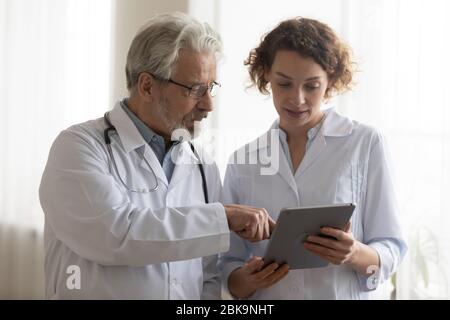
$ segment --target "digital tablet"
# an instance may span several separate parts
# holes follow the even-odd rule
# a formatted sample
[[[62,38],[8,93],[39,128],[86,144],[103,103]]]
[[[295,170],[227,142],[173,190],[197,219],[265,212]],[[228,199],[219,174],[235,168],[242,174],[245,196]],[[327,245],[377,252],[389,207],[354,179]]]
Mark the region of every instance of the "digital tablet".
[[[325,206],[294,208],[288,208],[282,209],[273,232],[271,236],[263,259],[266,265],[276,261],[279,265],[287,263],[290,269],[300,269],[325,267],[330,263],[305,249],[303,244],[309,235],[321,235],[320,230],[321,227],[331,227],[343,230],[349,221],[356,206],[352,203]]]

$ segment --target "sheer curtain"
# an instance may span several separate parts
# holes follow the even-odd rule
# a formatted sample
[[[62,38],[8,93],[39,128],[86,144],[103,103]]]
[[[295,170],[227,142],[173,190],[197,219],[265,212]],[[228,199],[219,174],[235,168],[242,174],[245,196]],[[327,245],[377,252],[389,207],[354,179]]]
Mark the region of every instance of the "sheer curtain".
[[[219,133],[209,140],[216,144],[213,154],[223,174],[227,157],[234,149],[249,141],[269,128],[276,115],[270,98],[264,98],[253,89],[245,90],[247,75],[243,62],[251,48],[257,44],[262,34],[270,29],[282,19],[295,16],[316,18],[330,25],[352,46],[359,66],[357,77],[358,84],[352,92],[331,102],[340,112],[360,121],[380,128],[387,137],[396,174],[396,187],[402,221],[408,242],[409,252],[396,276],[375,293],[376,298],[418,299],[439,298],[450,298],[450,233],[445,231],[450,222],[449,208],[450,184],[450,101],[447,87],[450,70],[450,22],[446,16],[450,9],[450,4],[445,0],[343,0],[295,1],[285,0],[271,1],[256,0],[240,2],[216,1],[216,22],[223,37],[226,55],[220,67],[219,79],[224,84],[213,117]]]
[[[397,298],[404,299],[450,298],[450,235],[446,230],[450,220],[448,199],[450,195],[450,131],[448,126],[450,119],[450,100],[448,94],[448,75],[450,71],[450,22],[447,17],[450,7],[449,1],[439,0],[426,1],[420,0],[384,0],[380,1],[347,1],[345,33],[356,52],[360,64],[359,85],[353,94],[347,96],[341,104],[352,117],[381,128],[389,139],[395,167],[397,190],[403,220],[408,239],[409,252],[398,275],[397,288]]]
[[[43,217],[38,198],[38,188],[51,143],[59,132],[70,125],[90,118],[99,117],[109,107],[111,27],[111,0],[41,0],[37,1],[19,0],[0,0],[0,93],[1,103],[0,132],[1,136],[0,177],[0,298],[43,298],[43,244],[42,239]]]

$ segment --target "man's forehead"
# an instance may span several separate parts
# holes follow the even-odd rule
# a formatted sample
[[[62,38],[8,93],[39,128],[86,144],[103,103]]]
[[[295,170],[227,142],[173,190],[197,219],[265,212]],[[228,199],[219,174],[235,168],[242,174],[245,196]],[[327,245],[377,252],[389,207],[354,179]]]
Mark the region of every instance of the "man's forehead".
[[[176,62],[174,66],[174,75],[182,77],[187,80],[201,82],[205,81],[205,78],[215,77],[216,73],[216,59],[214,53],[210,52],[197,52],[190,50],[182,49]]]

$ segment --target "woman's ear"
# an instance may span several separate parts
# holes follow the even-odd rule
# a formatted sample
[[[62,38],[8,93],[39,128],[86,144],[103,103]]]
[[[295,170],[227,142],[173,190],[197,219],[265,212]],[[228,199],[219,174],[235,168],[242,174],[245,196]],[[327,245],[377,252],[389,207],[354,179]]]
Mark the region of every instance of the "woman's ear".
[[[266,82],[270,82],[271,75],[270,74],[270,70],[265,70],[263,75],[264,79]]]
[[[328,78],[328,82],[327,87],[325,91],[324,97],[325,103],[328,103],[331,98],[331,94],[330,94],[333,89],[335,82],[335,80],[330,80],[329,75]]]
[[[335,80],[329,80],[328,83],[327,87],[327,91],[332,90],[332,88],[333,88],[335,84]]]

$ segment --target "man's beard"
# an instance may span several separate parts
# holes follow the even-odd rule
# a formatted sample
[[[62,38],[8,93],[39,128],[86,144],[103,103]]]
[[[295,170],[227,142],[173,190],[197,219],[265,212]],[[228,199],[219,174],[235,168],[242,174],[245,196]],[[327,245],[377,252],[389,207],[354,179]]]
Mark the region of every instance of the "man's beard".
[[[191,112],[185,115],[181,121],[177,121],[170,118],[167,107],[168,103],[166,97],[161,97],[157,106],[157,111],[163,121],[172,134],[176,129],[178,133],[178,130],[187,130],[189,133],[192,140],[199,136],[201,129],[200,122],[202,119],[207,117],[207,113],[198,111],[194,108]]]

